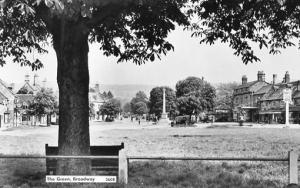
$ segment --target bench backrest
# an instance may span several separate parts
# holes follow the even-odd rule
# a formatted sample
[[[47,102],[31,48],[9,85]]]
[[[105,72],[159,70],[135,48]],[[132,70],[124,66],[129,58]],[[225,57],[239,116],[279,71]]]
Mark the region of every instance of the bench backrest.
[[[118,174],[118,166],[119,168],[118,159],[116,158],[108,158],[104,159],[91,159],[92,167],[93,174],[98,175],[112,175],[117,176]],[[90,151],[92,156],[118,156],[119,154],[119,150],[120,150],[124,148],[124,144],[122,141],[121,145],[117,145],[97,146],[90,146]],[[47,175],[55,175],[56,171],[57,159],[54,159],[46,158],[46,161]],[[46,155],[58,155],[58,147],[50,146],[47,145],[49,144],[45,144],[45,149]]]

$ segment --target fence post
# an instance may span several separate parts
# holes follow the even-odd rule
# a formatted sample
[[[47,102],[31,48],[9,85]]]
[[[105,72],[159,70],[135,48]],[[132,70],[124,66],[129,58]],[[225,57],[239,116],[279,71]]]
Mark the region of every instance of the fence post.
[[[128,162],[126,154],[125,149],[123,149],[119,151],[119,174],[118,172],[119,178],[119,183],[123,184],[127,184],[128,182]]]
[[[298,185],[298,155],[296,151],[291,150],[288,155],[289,161],[289,185],[294,184]]]

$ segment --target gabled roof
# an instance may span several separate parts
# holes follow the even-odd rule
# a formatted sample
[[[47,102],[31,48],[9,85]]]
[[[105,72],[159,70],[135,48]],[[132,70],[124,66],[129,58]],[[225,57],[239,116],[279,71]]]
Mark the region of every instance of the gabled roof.
[[[41,90],[43,88],[38,84],[32,85],[28,82],[25,82],[22,87],[19,88],[16,93],[18,93],[21,89],[25,88],[29,92],[35,93]]]

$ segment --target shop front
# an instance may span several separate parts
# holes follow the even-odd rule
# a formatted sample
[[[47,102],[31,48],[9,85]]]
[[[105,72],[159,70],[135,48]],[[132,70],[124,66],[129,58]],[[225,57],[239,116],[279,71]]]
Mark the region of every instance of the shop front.
[[[238,107],[234,109],[233,113],[233,117],[234,121],[240,121],[242,119],[247,122],[257,122],[258,120],[258,108],[256,107]]]
[[[281,110],[270,110],[266,111],[260,111],[259,114],[259,123],[266,123],[271,124],[284,123],[285,117],[284,119],[284,115],[285,113]]]

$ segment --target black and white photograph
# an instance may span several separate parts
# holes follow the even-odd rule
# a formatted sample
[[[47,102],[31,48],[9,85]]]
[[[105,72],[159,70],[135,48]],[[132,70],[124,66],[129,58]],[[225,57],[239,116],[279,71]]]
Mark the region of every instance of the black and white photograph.
[[[296,0],[0,0],[0,188],[149,188],[299,188],[300,114],[300,1]]]

